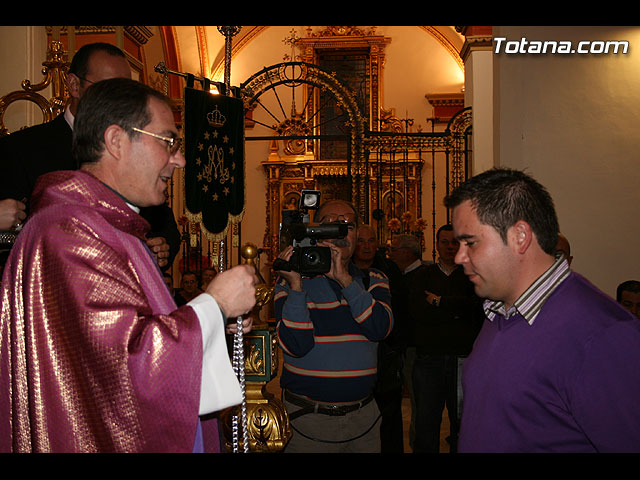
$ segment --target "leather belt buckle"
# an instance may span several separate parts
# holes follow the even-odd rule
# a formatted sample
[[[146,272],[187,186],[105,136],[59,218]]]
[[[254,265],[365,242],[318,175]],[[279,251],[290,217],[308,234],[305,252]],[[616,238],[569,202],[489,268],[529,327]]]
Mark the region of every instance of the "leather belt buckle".
[[[373,399],[373,395],[372,395],[357,403],[349,405],[341,405],[323,404],[305,399],[286,390],[284,392],[284,398],[290,402],[302,408],[303,409],[293,413],[295,417],[303,415],[307,413],[316,413],[331,416],[343,416],[359,409],[365,406]]]
[[[322,406],[319,410],[323,413],[330,416],[343,416],[351,411],[356,410],[346,406],[330,405],[326,406]]]

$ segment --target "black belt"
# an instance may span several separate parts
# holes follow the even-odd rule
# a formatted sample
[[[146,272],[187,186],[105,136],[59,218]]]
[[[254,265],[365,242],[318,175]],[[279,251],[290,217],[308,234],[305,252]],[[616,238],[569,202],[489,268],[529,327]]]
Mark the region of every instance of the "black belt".
[[[285,390],[284,393],[284,398],[290,403],[300,407],[301,409],[289,414],[289,420],[292,420],[300,416],[310,413],[316,413],[333,416],[343,416],[351,412],[358,410],[372,401],[374,397],[371,395],[360,401],[352,404],[344,405],[338,405],[316,402],[304,398]]]

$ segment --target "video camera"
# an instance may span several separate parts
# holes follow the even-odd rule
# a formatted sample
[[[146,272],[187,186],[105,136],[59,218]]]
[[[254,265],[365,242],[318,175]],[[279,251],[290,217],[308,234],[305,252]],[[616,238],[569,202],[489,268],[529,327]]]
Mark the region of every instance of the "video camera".
[[[320,275],[329,272],[331,265],[331,252],[329,247],[316,246],[318,240],[327,239],[342,239],[348,235],[348,225],[343,222],[337,222],[315,225],[310,224],[309,210],[318,210],[320,203],[320,191],[303,189],[301,193],[299,205],[299,210],[282,210],[282,222],[280,232],[280,245],[294,245],[294,250],[288,262],[281,259],[276,259],[273,266],[274,270],[291,271],[297,272],[304,276]]]

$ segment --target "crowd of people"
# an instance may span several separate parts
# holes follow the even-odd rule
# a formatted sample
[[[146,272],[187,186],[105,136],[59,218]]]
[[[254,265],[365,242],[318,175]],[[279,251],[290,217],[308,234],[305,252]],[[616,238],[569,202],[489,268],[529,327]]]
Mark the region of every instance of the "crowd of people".
[[[411,450],[416,453],[439,453],[443,412],[448,412],[450,452],[640,452],[640,322],[640,281],[627,281],[620,284],[615,301],[571,269],[570,245],[560,230],[552,198],[534,178],[520,171],[497,167],[470,178],[444,198],[453,220],[436,231],[436,262],[423,261],[420,240],[413,235],[394,235],[390,245],[380,245],[374,227],[363,224],[354,205],[343,200],[327,200],[315,213],[316,224],[344,226],[345,235],[317,242],[331,255],[327,272],[307,275],[293,269],[278,269],[274,297],[277,338],[284,356],[280,383],[293,434],[284,451],[288,453],[403,453],[402,396],[410,395],[412,409]],[[241,387],[230,365],[224,338],[254,306],[258,278],[253,267],[242,265],[223,271],[183,272],[179,289],[174,289],[172,277],[163,272],[177,254],[175,220],[164,199],[173,171],[186,165],[170,104],[166,96],[132,79],[122,51],[95,43],[77,52],[67,76],[71,102],[65,113],[47,125],[30,129],[0,141],[1,173],[0,229],[21,229],[3,267],[0,327],[0,452],[222,452],[215,413],[241,402]],[[287,264],[295,247],[284,247],[278,258]],[[248,315],[242,326],[247,333],[252,326]]]
[[[640,414],[635,406],[640,399],[640,324],[637,316],[639,295],[638,282],[625,282],[619,287],[617,303],[569,267],[573,259],[567,238],[561,234],[553,201],[546,189],[532,177],[518,170],[495,168],[470,178],[444,199],[452,214],[452,223],[439,228],[436,236],[437,262],[423,262],[418,238],[410,235],[395,235],[385,255],[381,252],[373,228],[360,224],[355,208],[346,201],[331,201],[316,212],[317,223],[347,223],[350,232],[347,238],[318,242],[332,250],[331,271],[323,276],[303,276],[293,271],[281,272],[274,301],[279,340],[285,356],[281,384],[294,435],[285,452],[403,452],[401,403],[404,390],[410,392],[412,411],[410,438],[411,450],[416,453],[439,453],[442,417],[446,407],[450,425],[449,452],[640,452]],[[288,246],[279,258],[289,260],[293,248]]]

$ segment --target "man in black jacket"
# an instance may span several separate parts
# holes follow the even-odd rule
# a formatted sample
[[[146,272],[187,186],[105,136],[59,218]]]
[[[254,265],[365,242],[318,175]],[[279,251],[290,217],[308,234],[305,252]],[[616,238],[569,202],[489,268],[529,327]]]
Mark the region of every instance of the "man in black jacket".
[[[11,209],[15,218],[14,227],[19,227],[24,217],[28,212],[28,201],[37,180],[42,174],[53,171],[77,169],[77,164],[71,153],[72,136],[74,115],[79,101],[85,90],[98,81],[114,78],[131,78],[131,69],[124,53],[117,47],[104,43],[94,43],[83,46],[76,52],[69,68],[66,81],[70,99],[69,104],[64,112],[51,121],[22,130],[17,131],[0,139],[0,200],[15,200],[0,202],[0,209]],[[180,235],[172,212],[168,205],[164,204],[159,206],[142,208],[139,214],[151,224],[148,243],[157,260],[160,267],[170,266],[179,249]],[[0,210],[0,218],[6,212]]]
[[[436,247],[439,257],[437,262],[422,268],[410,286],[410,310],[415,321],[412,337],[416,345],[416,357],[413,365],[412,380],[416,407],[414,453],[439,453],[440,429],[443,411],[446,404],[450,425],[450,451],[455,453],[459,423],[461,393],[458,387],[458,369],[463,358],[469,354],[482,323],[481,301],[474,293],[473,285],[466,276],[462,268],[455,264],[454,260],[459,246],[450,225],[444,225],[438,231],[436,237]]]

